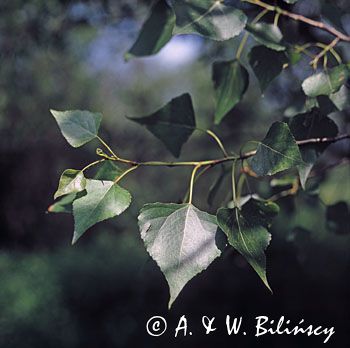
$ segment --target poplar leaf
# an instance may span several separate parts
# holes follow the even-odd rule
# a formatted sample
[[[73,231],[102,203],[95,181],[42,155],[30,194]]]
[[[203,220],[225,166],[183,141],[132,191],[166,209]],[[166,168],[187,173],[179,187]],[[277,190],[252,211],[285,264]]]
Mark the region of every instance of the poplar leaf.
[[[66,195],[71,193],[75,193],[85,190],[86,180],[82,171],[78,170],[70,169],[66,169],[62,174],[59,181],[59,185],[54,197],[56,199],[61,196]]]
[[[286,49],[286,46],[282,42],[283,37],[281,32],[278,26],[272,24],[262,23],[257,23],[255,24],[248,24],[246,27],[247,31],[248,31],[252,34],[256,41],[273,50],[282,51]]]
[[[78,199],[73,202],[73,212],[75,224],[74,234],[72,243],[74,244],[85,232],[89,228],[99,222],[113,217],[119,215],[127,209],[131,202],[131,196],[129,192],[123,188],[111,181],[87,180],[86,185],[86,195]]]
[[[287,124],[282,122],[274,122],[272,125],[263,141],[259,143],[256,153],[249,161],[253,171],[259,176],[271,175],[298,165],[302,165],[303,163],[299,148]]]
[[[136,57],[142,57],[156,54],[169,42],[172,37],[173,30],[175,25],[175,16],[172,9],[169,6],[165,0],[158,0],[152,8],[149,16],[141,28],[138,38],[130,49],[125,55],[126,60]]]
[[[338,91],[347,80],[350,76],[349,72],[349,68],[345,64],[341,64],[331,69],[317,73],[305,79],[302,84],[302,87],[305,94],[310,97],[316,97],[322,95],[330,95]]]
[[[249,75],[247,70],[236,60],[229,62],[215,62],[213,65],[213,70],[212,77],[214,82],[214,86],[216,94],[216,102],[215,123],[218,125],[228,112],[240,101],[248,87],[249,81]]]
[[[196,34],[215,40],[221,41],[229,39],[239,35],[245,27],[247,19],[246,15],[240,10],[234,7],[226,5],[223,1],[203,0],[193,0],[189,1],[185,0],[170,0],[170,4],[173,8],[176,16],[176,25],[174,30],[174,34]]]
[[[268,228],[272,221],[272,218],[278,214],[280,208],[275,203],[251,199],[240,208],[220,208],[217,213],[217,221],[219,226],[227,236],[229,244],[243,256],[256,272],[270,291],[272,291],[268,283],[266,275],[266,258],[264,252],[270,243],[271,237]]]
[[[87,111],[74,110],[72,111],[62,111],[50,110],[52,114],[56,120],[61,131],[63,135],[69,144],[74,147],[79,147],[89,142],[97,137],[98,132],[102,118],[102,115],[99,113],[94,113]]]
[[[208,267],[214,259],[220,256],[223,243],[220,239],[215,218],[216,217],[201,211],[191,204],[179,204],[154,203],[150,204],[146,204],[142,209],[138,218],[141,235],[147,250],[150,255],[157,263],[164,275],[169,285],[170,292],[169,309],[175,300],[188,281]]]
[[[183,145],[189,138],[193,132],[196,126],[194,111],[190,95],[187,93],[173,99],[163,107],[150,115],[139,118],[128,118],[131,120],[145,126],[148,130],[164,143],[167,148],[175,157],[179,157]]]

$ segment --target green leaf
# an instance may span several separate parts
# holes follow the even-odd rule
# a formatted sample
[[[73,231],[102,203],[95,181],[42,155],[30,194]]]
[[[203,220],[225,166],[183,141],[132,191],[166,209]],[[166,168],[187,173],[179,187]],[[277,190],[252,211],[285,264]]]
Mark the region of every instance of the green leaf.
[[[146,20],[141,29],[138,37],[136,41],[130,49],[125,55],[126,60],[136,57],[140,57],[152,55],[158,53],[169,41],[172,37],[173,30],[175,25],[175,16],[172,9],[169,6],[165,0],[158,0],[151,9],[149,18]]]
[[[216,94],[216,101],[215,124],[219,124],[228,112],[240,101],[248,87],[249,81],[249,75],[246,69],[236,60],[229,62],[215,62],[213,65],[213,70],[212,77],[214,82],[214,86]]]
[[[327,207],[326,213],[327,223],[327,227],[334,233],[341,235],[350,234],[350,228],[348,223],[350,216],[350,212],[349,207],[347,203],[342,201],[335,204]]]
[[[322,95],[329,95],[338,91],[346,81],[349,77],[349,69],[346,65],[342,64],[326,71],[320,72],[309,77],[304,80],[302,84],[302,87],[305,94],[310,97],[316,97]]]
[[[263,141],[259,143],[256,153],[249,161],[252,169],[259,176],[271,175],[298,165],[304,164],[303,163],[300,152],[295,140],[287,124],[282,122],[274,122],[272,125]]]
[[[94,177],[94,179],[99,180],[115,181],[117,178],[125,171],[119,167],[114,163],[111,161],[105,161],[99,169]]]
[[[275,51],[263,46],[254,46],[249,55],[249,61],[252,68],[259,82],[260,88],[263,93],[267,87],[273,79],[274,79],[282,72],[284,64],[288,63],[288,60],[284,52],[279,52]]]
[[[247,18],[243,12],[233,7],[225,5],[222,1],[204,0],[193,0],[189,1],[185,0],[171,0],[170,3],[173,8],[176,15],[176,25],[174,30],[174,34],[196,34],[215,40],[223,41],[237,36],[241,33],[245,26]]]
[[[329,97],[332,102],[340,112],[350,108],[350,92],[349,88],[345,85],[339,89],[339,91],[332,94]]]
[[[321,110],[317,108],[314,108],[310,111],[293,117],[289,123],[290,129],[296,140],[300,140],[314,138],[332,137],[338,135],[338,128],[334,121],[322,114]],[[299,166],[298,167],[301,185],[305,189],[306,181],[313,166],[322,152],[327,148],[328,144],[309,144],[301,146],[300,150],[304,164]]]
[[[152,204],[146,204],[142,209],[138,218],[141,235],[147,250],[151,257],[155,260],[165,276],[170,289],[169,309],[185,285],[189,281],[196,275],[206,269],[221,253],[215,217],[199,210],[191,204],[176,204],[154,203]]]
[[[278,214],[279,208],[275,203],[255,200],[251,198],[247,203],[243,205],[241,209],[237,208],[230,209],[228,208],[219,208],[217,215],[217,221],[219,226],[227,236],[229,244],[242,255],[257,273],[269,290],[271,290],[266,277],[266,262],[265,251],[271,240],[271,236],[267,229],[271,223],[274,216]]]
[[[71,193],[75,193],[85,190],[86,180],[82,171],[78,170],[70,169],[66,169],[62,174],[59,181],[59,185],[54,197],[56,199],[61,196],[66,195]]]
[[[187,93],[173,99],[163,107],[149,116],[138,118],[128,118],[131,120],[145,126],[153,134],[163,142],[167,148],[175,157],[179,157],[183,145],[190,137],[196,127],[194,111],[190,95]]]
[[[285,2],[289,4],[294,4],[299,0],[282,0]]]
[[[72,193],[63,197],[59,200],[48,207],[48,212],[51,213],[72,213],[72,206],[73,202],[76,198],[77,194],[76,193]]]
[[[77,199],[73,202],[73,212],[75,224],[74,234],[72,243],[74,244],[85,232],[89,228],[99,222],[113,217],[119,215],[127,209],[131,202],[131,196],[129,192],[118,185],[111,181],[87,180],[86,187],[87,194],[81,198]]]
[[[50,110],[52,114],[56,120],[61,131],[63,135],[69,144],[74,147],[79,147],[89,142],[97,137],[98,131],[102,117],[101,113],[94,113],[87,111],[73,110],[75,111],[60,111]]]
[[[278,26],[272,24],[262,23],[258,23],[254,24],[247,24],[246,29],[252,34],[256,41],[269,48],[278,51],[282,51],[286,49],[286,46],[282,42],[283,37],[281,32]]]

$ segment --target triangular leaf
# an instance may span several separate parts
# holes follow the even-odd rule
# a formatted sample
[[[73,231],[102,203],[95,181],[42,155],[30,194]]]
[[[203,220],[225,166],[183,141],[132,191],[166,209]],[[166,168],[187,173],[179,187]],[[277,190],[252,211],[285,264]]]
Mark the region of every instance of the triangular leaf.
[[[105,161],[94,176],[94,179],[99,180],[113,181],[117,179],[124,171],[124,170],[111,161]]]
[[[240,101],[248,86],[249,82],[249,75],[246,69],[236,60],[229,62],[215,62],[213,65],[213,70],[212,77],[214,82],[214,86],[216,94],[216,102],[215,123],[218,125],[228,112]]]
[[[157,263],[165,276],[170,289],[169,309],[185,285],[189,281],[196,275],[206,269],[212,262],[216,258],[221,254],[220,247],[220,243],[217,232],[218,228],[216,224],[215,217],[199,210],[191,204],[175,204],[155,203],[151,204],[146,204],[142,209],[138,218],[142,238],[148,252]]]
[[[122,213],[129,207],[131,200],[131,196],[129,192],[118,185],[111,181],[87,180],[86,187],[87,194],[81,198],[75,200],[73,204],[73,212],[75,224],[74,234],[72,243],[74,244],[84,233],[89,228],[99,222],[113,217]]]
[[[284,52],[279,52],[275,51],[263,46],[254,46],[249,55],[249,61],[252,68],[259,82],[260,87],[262,92],[265,90],[272,80],[273,80],[282,72],[284,64],[288,63],[288,60]]]
[[[278,214],[280,208],[274,203],[250,199],[247,203],[243,205],[241,209],[237,208],[230,209],[226,208],[219,209],[217,215],[217,221],[219,226],[227,236],[229,244],[233,247],[244,257],[257,273],[267,287],[271,290],[266,277],[266,262],[265,251],[271,240],[271,236],[267,229],[271,223],[274,216]]]
[[[258,176],[272,175],[279,172],[298,165],[302,165],[303,163],[298,146],[287,124],[282,122],[274,122],[272,125],[263,141],[259,143],[256,153],[249,161],[252,169]]]
[[[131,120],[143,125],[158,138],[164,143],[167,148],[175,157],[179,156],[183,145],[191,135],[196,127],[194,111],[190,95],[187,93],[173,99],[163,107],[151,115],[139,118],[128,118]]]
[[[322,95],[330,95],[333,93],[337,92],[350,76],[349,69],[347,65],[342,64],[326,71],[320,72],[311,76],[307,78],[303,81],[302,86],[305,94],[310,97],[316,97]]]
[[[74,147],[79,147],[87,143],[97,137],[98,131],[102,117],[101,113],[94,113],[87,111],[74,110],[72,111],[62,111],[50,110],[52,114],[56,120],[63,135],[69,144]]]
[[[286,46],[281,43],[283,37],[281,32],[278,26],[272,24],[262,23],[258,23],[254,24],[247,24],[246,28],[253,36],[258,42],[271,49],[278,51],[282,51],[286,49]]]
[[[229,39],[239,35],[244,28],[247,20],[247,18],[243,12],[231,6],[228,6],[221,1],[205,0],[193,0],[189,1],[185,0],[170,0],[170,3],[173,8],[176,15],[176,26],[174,30],[174,34],[197,34],[211,39],[220,41]]]
[[[294,116],[289,123],[290,129],[296,140],[300,140],[314,138],[332,137],[338,135],[338,128],[334,121],[322,114],[319,108],[315,108],[308,112]],[[327,148],[328,144],[307,144],[300,148],[301,155],[305,164],[298,167],[299,174],[302,187],[305,188],[305,184],[308,176],[314,164],[322,152]]]
[[[72,193],[76,193],[85,190],[86,180],[82,171],[81,170],[67,169],[62,174],[59,181],[59,185],[54,197],[56,199],[61,196]]]
[[[138,37],[136,41],[130,49],[125,55],[125,59],[129,59],[135,57],[140,57],[152,55],[157,53],[168,43],[171,38],[175,24],[175,16],[172,9],[169,6],[165,0],[158,0],[152,8],[148,19],[146,20],[141,29]]]

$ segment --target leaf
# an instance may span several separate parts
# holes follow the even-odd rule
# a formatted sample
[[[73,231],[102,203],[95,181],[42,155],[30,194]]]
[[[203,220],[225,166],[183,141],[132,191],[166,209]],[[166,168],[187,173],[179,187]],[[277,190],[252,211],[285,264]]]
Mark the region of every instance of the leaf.
[[[86,180],[82,171],[78,170],[70,169],[66,169],[62,174],[59,181],[59,185],[54,197],[56,199],[61,196],[72,193],[76,193],[85,190]]]
[[[258,23],[254,24],[247,24],[246,29],[248,31],[252,34],[256,41],[273,50],[282,51],[286,49],[285,45],[281,43],[283,37],[281,32],[278,26],[272,24],[262,23]]]
[[[99,222],[113,217],[119,215],[127,209],[131,202],[131,196],[129,192],[118,185],[111,181],[87,180],[86,187],[87,194],[81,198],[77,199],[73,202],[73,212],[75,224],[74,234],[72,243],[74,244],[85,232],[89,228]]]
[[[326,213],[327,223],[327,227],[334,233],[341,235],[350,234],[350,228],[348,223],[347,223],[350,219],[350,212],[349,207],[347,203],[342,201],[335,204],[327,207]]]
[[[274,122],[272,125],[263,141],[259,143],[256,153],[250,160],[250,165],[253,171],[259,176],[271,175],[303,163],[299,149],[291,132],[287,124],[282,122]]]
[[[271,240],[271,236],[267,229],[271,223],[274,216],[278,214],[279,208],[275,203],[250,199],[247,203],[243,205],[241,209],[237,208],[219,208],[217,215],[217,223],[227,236],[229,244],[242,255],[257,273],[269,290],[271,291],[266,275],[266,262],[265,251]]]
[[[173,7],[176,17],[176,25],[174,30],[174,34],[196,34],[215,40],[221,41],[229,39],[239,35],[244,28],[247,20],[247,18],[243,12],[233,7],[225,5],[222,1],[204,0],[171,0],[169,4]]]
[[[332,102],[340,112],[350,108],[350,92],[349,88],[345,85],[339,89],[339,91],[332,94],[329,97]]]
[[[294,4],[299,0],[282,0],[285,2],[289,4]]]
[[[99,180],[115,181],[117,178],[125,171],[119,167],[114,163],[111,161],[105,161],[99,169],[94,177],[94,179]]]
[[[150,255],[156,262],[164,274],[170,289],[169,309],[185,285],[189,281],[196,275],[206,269],[221,253],[218,237],[217,228],[215,217],[200,210],[190,204],[179,204],[154,203],[150,204],[146,204],[142,209],[138,218],[141,235],[147,250]]]
[[[260,88],[263,93],[267,87],[273,79],[274,79],[282,72],[284,64],[288,63],[288,60],[284,52],[277,52],[263,46],[254,46],[249,55],[249,61],[252,68],[259,82]]]
[[[75,200],[77,195],[76,193],[72,193],[63,197],[58,201],[54,203],[50,206],[48,208],[48,212],[51,213],[72,213],[72,204],[74,200]]]
[[[152,55],[157,53],[169,42],[172,37],[173,30],[175,25],[175,16],[172,9],[169,6],[165,0],[158,0],[151,9],[149,18],[146,20],[141,29],[138,37],[136,41],[130,49],[125,55],[125,59],[128,60],[134,57],[142,57]]]
[[[190,95],[187,93],[173,99],[163,107],[149,116],[138,118],[128,118],[131,120],[145,126],[153,134],[163,142],[167,148],[175,157],[179,157],[183,145],[190,137],[196,127],[194,111]]]
[[[94,113],[87,111],[73,110],[75,111],[62,111],[50,110],[50,111],[56,120],[63,135],[69,144],[74,147],[79,147],[87,143],[97,137],[98,131],[102,117],[101,113]]]
[[[249,75],[246,69],[236,60],[229,62],[215,62],[213,65],[213,70],[212,77],[214,82],[214,86],[216,94],[216,101],[215,124],[219,124],[228,112],[240,101],[248,87],[249,81]]]
[[[315,138],[332,137],[338,135],[338,128],[334,121],[322,114],[321,110],[317,108],[313,108],[310,112],[308,112],[294,116],[289,123],[290,129],[296,140],[299,140]],[[328,144],[309,144],[301,146],[300,150],[304,164],[299,166],[298,167],[301,185],[305,189],[306,181],[313,166],[322,152],[328,147]]]
[[[346,81],[349,77],[349,69],[346,65],[342,64],[326,71],[320,72],[309,77],[304,80],[302,84],[302,87],[305,94],[310,97],[316,97],[322,95],[329,95],[338,91]]]

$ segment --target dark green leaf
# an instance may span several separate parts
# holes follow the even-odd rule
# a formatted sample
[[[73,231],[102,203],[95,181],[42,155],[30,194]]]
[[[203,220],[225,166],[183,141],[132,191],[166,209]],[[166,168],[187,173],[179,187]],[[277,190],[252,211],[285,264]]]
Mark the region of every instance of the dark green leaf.
[[[274,122],[272,125],[263,141],[259,143],[256,154],[249,161],[252,169],[258,176],[271,175],[295,166],[303,164],[300,152],[295,140],[287,124],[282,122]]]
[[[320,72],[309,77],[303,81],[302,86],[305,94],[310,97],[316,97],[322,95],[330,95],[333,93],[337,92],[346,81],[349,77],[349,69],[346,65],[342,64],[334,68],[330,69],[326,71]]]
[[[115,181],[117,178],[125,171],[119,167],[114,163],[111,161],[105,161],[99,169],[94,177],[94,179],[99,180]]]
[[[246,28],[253,36],[258,42],[267,47],[273,50],[282,51],[286,49],[286,46],[282,42],[282,34],[278,26],[272,24],[262,23],[257,23],[255,24],[247,24]]]
[[[97,137],[98,131],[102,117],[101,113],[94,113],[87,111],[74,110],[72,111],[60,111],[50,110],[52,114],[56,120],[63,135],[70,145],[74,147],[79,147],[87,143]]]
[[[226,114],[240,101],[248,86],[249,82],[249,75],[246,69],[236,60],[229,62],[215,62],[213,65],[213,78],[216,95],[216,102],[215,123],[219,124]]]
[[[89,228],[99,222],[113,217],[122,213],[129,207],[131,200],[131,196],[129,192],[118,185],[111,181],[87,180],[86,187],[87,194],[81,198],[77,199],[73,202],[73,212],[75,224],[74,234],[72,243],[74,244],[85,232]]]
[[[168,5],[165,0],[158,0],[152,8],[148,19],[146,20],[141,29],[138,38],[131,48],[125,55],[125,59],[129,59],[135,57],[140,57],[152,55],[158,52],[168,43],[171,38],[175,24],[175,16],[172,9]]]
[[[128,118],[131,120],[143,125],[158,138],[164,143],[167,148],[175,157],[179,157],[183,144],[186,142],[193,132],[196,126],[195,121],[195,117],[192,102],[190,95],[186,93],[172,100],[162,108],[151,115],[139,118]]]
[[[215,217],[199,210],[191,204],[176,204],[155,203],[151,204],[146,204],[142,209],[138,218],[142,238],[145,244],[147,251],[156,262],[164,274],[170,289],[169,309],[185,285],[189,281],[196,275],[206,269],[221,253],[218,237],[218,229],[216,224]]]
[[[267,87],[273,79],[274,79],[282,72],[284,64],[288,63],[288,60],[284,52],[279,52],[275,51],[263,46],[257,46],[253,47],[249,55],[249,61],[252,68],[259,82],[260,88],[263,93]]]
[[[235,249],[244,257],[257,273],[267,287],[271,290],[266,277],[266,258],[264,252],[269,244],[271,237],[267,229],[271,223],[274,216],[278,214],[280,208],[274,203],[250,199],[247,203],[243,205],[241,209],[237,208],[230,209],[226,208],[219,209],[217,215],[217,221],[219,226],[227,236],[229,244]]]
[[[58,188],[54,196],[55,199],[61,196],[66,195],[71,193],[75,193],[85,190],[86,180],[82,171],[78,170],[71,169],[67,169],[61,175]]]
[[[292,133],[296,140],[300,140],[314,138],[332,137],[337,135],[338,131],[338,128],[334,121],[323,115],[319,108],[315,108],[310,111],[296,116],[292,118],[289,124]],[[327,148],[328,144],[309,144],[301,146],[300,150],[304,164],[299,166],[298,169],[301,183],[303,188],[305,188],[305,184],[308,176],[314,164],[322,152]]]
[[[176,15],[176,26],[174,30],[174,34],[197,34],[215,40],[226,40],[237,36],[241,33],[245,26],[247,18],[243,12],[233,7],[225,5],[222,1],[204,0],[193,0],[189,1],[185,0],[171,0],[170,3],[173,8]]]
[[[334,233],[342,235],[350,233],[350,226],[348,223],[350,220],[350,212],[348,204],[344,202],[339,202],[334,205],[327,207],[326,215],[327,221],[327,227]]]

